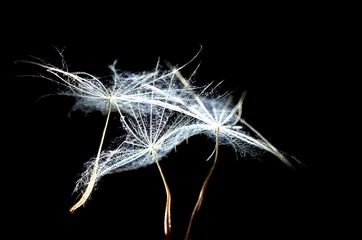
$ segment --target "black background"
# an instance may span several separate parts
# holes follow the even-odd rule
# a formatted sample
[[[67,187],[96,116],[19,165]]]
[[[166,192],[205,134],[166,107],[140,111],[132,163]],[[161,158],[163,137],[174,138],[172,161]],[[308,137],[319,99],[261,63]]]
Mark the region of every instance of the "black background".
[[[137,170],[104,177],[86,205],[71,214],[68,209],[75,203],[77,196],[71,193],[85,162],[96,154],[105,117],[97,113],[86,115],[79,113],[68,116],[74,102],[72,98],[61,96],[40,97],[58,92],[57,86],[44,79],[14,76],[28,74],[39,75],[43,69],[13,62],[34,56],[60,67],[61,60],[55,48],[62,49],[70,71],[83,71],[98,76],[110,74],[108,67],[117,58],[118,68],[130,71],[152,70],[159,58],[181,65],[191,59],[202,45],[201,55],[184,72],[189,73],[200,63],[195,82],[223,81],[223,90],[233,90],[236,98],[246,89],[248,93],[243,106],[243,117],[279,149],[295,157],[304,164],[292,172],[274,157],[265,153],[257,159],[236,158],[234,151],[227,146],[220,147],[220,159],[206,193],[204,202],[192,228],[192,239],[261,239],[274,237],[293,239],[350,233],[354,226],[349,220],[346,203],[350,204],[348,187],[353,180],[346,181],[344,164],[338,156],[340,151],[329,143],[335,137],[330,131],[340,126],[327,116],[340,103],[337,99],[344,84],[339,77],[342,71],[336,67],[341,58],[340,36],[349,32],[341,24],[340,12],[326,6],[278,6],[186,5],[170,6],[118,5],[87,6],[52,5],[6,7],[10,14],[2,19],[3,93],[3,166],[3,193],[6,228],[14,226],[13,236],[22,235],[52,239],[59,236],[89,238],[98,235],[105,239],[163,239],[163,216],[165,195],[161,179],[155,165]],[[191,139],[161,161],[172,192],[172,209],[173,239],[183,239],[191,212],[201,185],[211,165],[206,159],[213,150],[213,141],[200,136]],[[120,133],[115,115],[111,120],[111,129],[106,140],[107,144]]]

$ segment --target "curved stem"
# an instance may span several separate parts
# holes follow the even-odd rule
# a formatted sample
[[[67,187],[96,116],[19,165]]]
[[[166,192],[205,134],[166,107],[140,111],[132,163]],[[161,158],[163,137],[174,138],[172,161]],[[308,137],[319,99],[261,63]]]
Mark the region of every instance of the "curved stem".
[[[217,162],[219,149],[219,128],[217,128],[216,131],[216,136],[215,151],[215,155],[214,162],[207,176],[204,181],[201,189],[199,195],[198,199],[195,205],[189,221],[188,228],[185,236],[185,240],[188,240],[189,238],[190,233],[193,220],[196,214],[200,209],[202,203],[206,188],[214,170]]]
[[[97,175],[98,165],[102,148],[107,128],[110,116],[112,105],[112,101],[109,101],[109,107],[106,122],[103,131],[100,144],[98,150],[97,154],[92,171],[92,173],[86,188],[81,198],[70,208],[70,212],[74,212],[74,211],[85,203],[85,202],[89,197],[95,184]]]
[[[171,240],[171,193],[170,191],[164,175],[160,165],[155,151],[152,148],[152,153],[156,164],[160,173],[161,177],[162,178],[166,193],[166,202],[165,211],[164,224],[164,228],[166,239],[167,240]]]

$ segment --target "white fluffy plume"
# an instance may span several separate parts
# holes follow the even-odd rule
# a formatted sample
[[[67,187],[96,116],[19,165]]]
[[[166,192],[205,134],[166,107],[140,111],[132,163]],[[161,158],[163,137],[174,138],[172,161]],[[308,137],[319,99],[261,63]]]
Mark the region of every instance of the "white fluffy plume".
[[[186,139],[198,134],[205,134],[216,141],[215,152],[218,145],[229,145],[242,155],[254,149],[270,152],[289,167],[293,167],[292,163],[275,147],[254,128],[242,118],[242,105],[245,95],[244,93],[235,104],[230,96],[219,96],[214,94],[211,88],[211,84],[206,86],[195,86],[190,78],[185,78],[181,73],[182,68],[189,64],[193,60],[178,68],[168,64],[167,70],[162,70],[158,62],[154,70],[135,73],[120,71],[116,68],[116,61],[109,66],[111,74],[103,79],[84,72],[69,72],[65,64],[61,69],[41,61],[24,61],[44,68],[51,75],[42,77],[56,82],[64,87],[60,94],[72,96],[76,99],[74,108],[87,112],[92,111],[99,111],[107,116],[106,122],[97,155],[85,163],[85,170],[76,184],[75,191],[80,193],[81,197],[71,209],[73,211],[84,204],[89,197],[95,185],[104,175],[134,169],[156,163]],[[103,140],[107,130],[109,117],[112,112],[119,115],[120,122],[126,133],[115,140],[112,146],[103,148]]]

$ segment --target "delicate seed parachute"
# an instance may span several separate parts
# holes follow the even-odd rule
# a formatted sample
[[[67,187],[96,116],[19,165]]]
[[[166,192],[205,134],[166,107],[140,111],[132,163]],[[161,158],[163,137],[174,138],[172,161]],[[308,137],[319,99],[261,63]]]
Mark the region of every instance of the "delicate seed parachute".
[[[116,61],[109,66],[111,73],[108,77],[100,78],[84,72],[70,72],[66,67],[58,68],[42,61],[22,61],[37,65],[47,70],[52,75],[49,77],[41,76],[56,82],[64,87],[63,91],[58,94],[73,96],[76,101],[73,108],[86,112],[98,111],[107,116],[99,148],[96,156],[85,163],[85,169],[76,183],[74,191],[80,193],[81,197],[70,211],[74,211],[86,202],[98,181],[107,174],[136,169],[156,163],[162,177],[167,195],[165,215],[165,232],[168,237],[170,233],[170,208],[171,200],[169,190],[158,162],[186,139],[199,134],[204,134],[215,140],[214,159],[214,164],[205,181],[190,221],[186,239],[188,238],[193,217],[200,207],[205,189],[218,157],[218,145],[228,145],[234,148],[239,154],[244,155],[256,149],[272,153],[286,165],[293,168],[293,164],[276,148],[254,128],[242,118],[242,104],[245,97],[245,91],[235,104],[230,94],[216,95],[211,83],[205,86],[194,86],[193,76],[186,78],[180,73],[183,68],[196,58],[197,54],[191,61],[180,67],[175,67],[168,63],[167,69],[163,70],[158,61],[154,70],[134,73],[121,71],[116,68]],[[126,133],[115,140],[112,145],[104,148],[103,143],[107,130],[110,113],[118,114],[120,123]]]

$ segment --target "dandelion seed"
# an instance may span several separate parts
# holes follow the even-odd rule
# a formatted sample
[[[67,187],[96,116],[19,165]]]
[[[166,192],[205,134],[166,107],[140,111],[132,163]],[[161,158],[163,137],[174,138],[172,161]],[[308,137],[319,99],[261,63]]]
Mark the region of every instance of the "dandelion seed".
[[[109,173],[125,171],[135,169],[156,163],[164,184],[166,192],[166,201],[164,227],[165,233],[169,239],[171,231],[171,196],[170,191],[161,168],[158,162],[177,146],[190,136],[194,135],[188,127],[193,119],[187,116],[158,105],[152,105],[143,106],[143,103],[138,103],[137,105],[129,104],[128,109],[129,109],[127,117],[120,112],[122,122],[127,133],[126,137],[122,141],[116,149],[104,151],[100,158],[100,164],[96,159],[91,162],[87,171],[83,173],[82,178],[78,181],[76,189],[84,188],[94,175],[93,173],[95,165],[99,165],[96,176],[96,182],[103,176]],[[142,110],[146,107],[150,107],[149,113]],[[165,97],[165,102],[168,100]]]
[[[194,89],[188,80],[178,71],[173,71],[178,79],[191,93],[193,97],[192,101],[177,101],[182,113],[192,117],[196,118],[195,126],[188,126],[191,128],[197,128],[199,133],[203,133],[215,140],[214,161],[212,166],[202,185],[197,202],[191,215],[185,238],[187,240],[189,236],[194,217],[199,210],[201,206],[207,185],[215,168],[216,163],[218,159],[219,145],[230,145],[238,152],[242,154],[248,153],[250,147],[252,147],[272,153],[286,165],[291,168],[294,168],[289,160],[251,125],[241,118],[242,112],[242,104],[246,94],[246,91],[243,93],[238,102],[233,108],[231,105],[232,101],[231,97],[226,98],[227,94],[222,97],[213,98],[200,96],[203,94],[208,95],[206,90],[210,85],[205,87],[205,89],[199,94],[192,89]],[[172,70],[172,65],[168,64]],[[192,132],[197,134],[197,131]],[[251,136],[252,133],[256,136]]]

